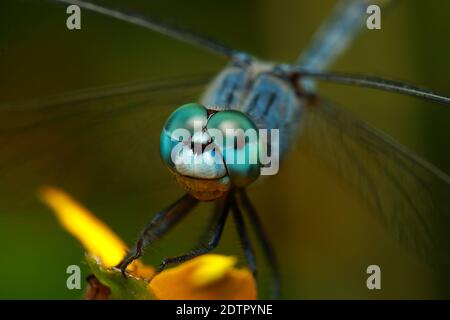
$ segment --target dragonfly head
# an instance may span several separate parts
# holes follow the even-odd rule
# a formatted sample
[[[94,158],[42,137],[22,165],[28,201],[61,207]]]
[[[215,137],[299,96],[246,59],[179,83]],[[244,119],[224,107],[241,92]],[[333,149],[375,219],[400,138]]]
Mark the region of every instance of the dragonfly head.
[[[257,129],[252,120],[245,114],[236,110],[230,110],[218,111],[206,108],[202,105],[194,103],[189,103],[178,108],[170,115],[163,128],[160,139],[160,151],[162,159],[184,188],[195,197],[201,200],[213,200],[221,197],[233,187],[246,187],[260,176],[260,167],[258,159],[259,139]]]

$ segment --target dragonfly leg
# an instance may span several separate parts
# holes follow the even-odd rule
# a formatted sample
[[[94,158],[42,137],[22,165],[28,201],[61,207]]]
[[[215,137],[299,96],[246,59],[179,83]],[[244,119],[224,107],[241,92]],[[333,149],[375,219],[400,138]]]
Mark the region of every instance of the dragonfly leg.
[[[242,246],[244,250],[245,258],[247,262],[248,266],[252,272],[255,279],[257,275],[256,260],[254,251],[250,241],[250,237],[249,237],[243,216],[236,199],[233,198],[232,206],[233,216],[235,221],[236,227]]]
[[[168,231],[198,203],[198,200],[187,194],[185,195],[163,210],[156,214],[154,218],[147,224],[141,233],[138,240],[134,246],[118,265],[116,267],[120,269],[123,275],[126,276],[126,269],[129,264],[143,255],[143,251],[147,246],[160,238]]]
[[[207,228],[207,234],[205,234],[203,238],[208,237],[206,244],[198,248],[194,249],[186,254],[174,257],[163,259],[159,266],[157,271],[158,273],[164,270],[165,267],[173,264],[177,264],[191,259],[198,256],[205,254],[211,251],[216,248],[220,240],[228,215],[230,207],[230,196],[228,196],[223,200],[219,204],[216,208],[215,216],[213,220],[212,228]]]
[[[256,235],[260,242],[265,255],[272,270],[273,280],[272,291],[272,295],[274,299],[280,299],[280,275],[276,258],[275,253],[271,244],[268,239],[268,238],[259,218],[255,208],[250,201],[244,189],[240,189],[238,192],[243,207],[248,216],[255,231]]]

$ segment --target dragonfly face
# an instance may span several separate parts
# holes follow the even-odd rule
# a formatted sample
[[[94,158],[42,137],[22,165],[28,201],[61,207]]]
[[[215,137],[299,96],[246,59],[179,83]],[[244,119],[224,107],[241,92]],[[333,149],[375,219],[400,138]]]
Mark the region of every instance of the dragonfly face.
[[[236,110],[226,110],[220,111],[209,109],[200,104],[192,103],[181,106],[170,115],[162,130],[160,142],[160,151],[162,159],[177,179],[181,186],[197,199],[207,201],[223,197],[233,187],[244,187],[254,181],[260,174],[259,163],[250,160],[258,153],[258,139],[256,135],[256,141],[246,140],[245,131],[250,130],[257,132],[256,127],[252,120],[245,114]],[[241,158],[242,155],[243,162],[230,161],[231,158]],[[253,157],[248,156],[252,153]]]

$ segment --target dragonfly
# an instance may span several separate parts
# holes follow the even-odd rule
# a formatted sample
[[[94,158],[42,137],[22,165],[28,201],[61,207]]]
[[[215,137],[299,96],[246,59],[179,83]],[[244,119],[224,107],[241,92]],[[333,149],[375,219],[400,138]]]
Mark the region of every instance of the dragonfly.
[[[173,148],[170,134],[177,128],[189,129],[194,118],[203,121],[202,132],[206,134],[206,140],[191,135],[190,140],[205,146],[212,142],[207,132],[212,128],[259,128],[280,130],[277,146],[282,161],[298,139],[303,139],[317,157],[336,171],[367,203],[396,238],[429,262],[450,263],[450,242],[444,239],[450,225],[450,177],[441,170],[415,154],[389,136],[364,122],[320,95],[316,87],[318,81],[329,82],[396,93],[450,106],[450,98],[430,90],[380,77],[330,72],[329,67],[335,59],[347,50],[352,42],[364,29],[368,2],[363,0],[342,0],[315,34],[309,47],[291,65],[263,61],[251,54],[228,46],[182,27],[167,23],[153,17],[147,17],[81,0],[53,0],[65,4],[74,4],[87,10],[161,33],[179,41],[196,46],[227,59],[228,65],[210,80],[210,76],[186,77],[93,90],[66,96],[60,99],[19,107],[1,107],[0,112],[14,120],[3,124],[0,130],[0,145],[2,149],[1,172],[35,158],[49,156],[68,139],[76,139],[79,132],[118,117],[125,117],[132,110],[147,110],[155,105],[171,107],[181,98],[190,99],[190,89],[208,84],[197,103],[185,103],[173,111],[159,134],[147,138],[160,145],[161,158],[186,193],[174,202],[155,214],[141,232],[134,246],[117,266],[126,277],[126,266],[143,255],[144,249],[157,242],[202,201],[214,201],[215,208],[205,233],[201,235],[198,247],[183,255],[163,259],[157,271],[214,250],[218,245],[229,215],[233,215],[248,267],[256,277],[257,269],[255,254],[246,223],[248,218],[272,272],[272,293],[274,298],[280,298],[280,274],[275,253],[256,208],[247,194],[247,188],[260,179],[263,165],[246,163],[236,166],[226,164],[186,168],[176,166],[169,156]],[[64,126],[70,134],[60,139],[46,136],[46,129]],[[31,135],[47,139],[45,144],[37,146],[23,141],[22,137]],[[390,5],[390,1],[370,1],[385,9]],[[197,156],[207,156],[209,151],[201,149]],[[10,144],[16,144],[15,152],[7,152]]]

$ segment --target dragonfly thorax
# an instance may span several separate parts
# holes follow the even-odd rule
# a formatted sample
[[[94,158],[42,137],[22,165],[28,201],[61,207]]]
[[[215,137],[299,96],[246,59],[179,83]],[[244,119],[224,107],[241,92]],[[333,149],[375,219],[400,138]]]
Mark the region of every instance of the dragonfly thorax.
[[[248,115],[258,128],[268,130],[279,130],[279,147],[280,157],[283,157],[294,143],[297,137],[302,109],[307,100],[298,94],[300,83],[295,83],[288,77],[290,65],[283,65],[283,72],[279,73],[279,65],[252,60],[249,64],[239,64],[233,63],[220,72],[207,89],[201,100],[204,105],[212,106],[217,110],[238,110]]]

